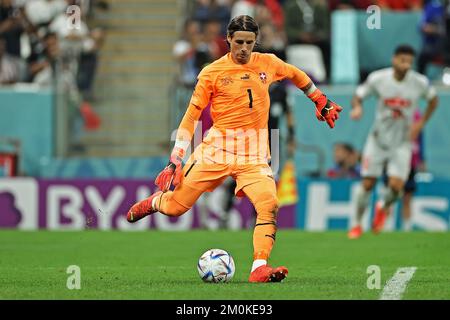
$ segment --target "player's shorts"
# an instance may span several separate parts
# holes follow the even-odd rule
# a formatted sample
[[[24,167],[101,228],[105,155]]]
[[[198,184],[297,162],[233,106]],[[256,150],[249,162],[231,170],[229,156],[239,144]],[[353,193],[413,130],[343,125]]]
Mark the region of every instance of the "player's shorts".
[[[381,177],[385,164],[386,166],[386,173],[388,177],[396,177],[406,181],[410,172],[412,149],[411,143],[406,142],[396,147],[393,147],[388,149],[384,148],[378,144],[373,134],[369,134],[369,135],[364,148],[362,158],[361,175],[364,177]]]
[[[276,196],[276,186],[271,167],[265,162],[260,161],[249,163],[232,154],[227,155],[227,161],[218,161],[214,156],[217,151],[216,147],[210,146],[202,143],[189,158],[183,168],[183,183],[192,188],[206,192],[210,192],[223,183],[228,176],[230,176],[237,181],[235,191],[236,196],[241,197],[245,195],[242,189],[247,186],[256,183],[260,184],[262,191],[271,192]],[[203,152],[204,157],[199,156],[199,152]]]

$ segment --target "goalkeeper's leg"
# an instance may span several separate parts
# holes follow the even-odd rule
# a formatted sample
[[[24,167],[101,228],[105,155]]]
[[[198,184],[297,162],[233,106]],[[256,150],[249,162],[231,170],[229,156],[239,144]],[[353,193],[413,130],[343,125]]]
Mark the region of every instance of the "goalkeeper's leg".
[[[204,191],[191,187],[184,183],[182,183],[173,191],[169,191],[160,195],[155,198],[153,205],[154,210],[169,216],[179,216],[183,214],[189,210],[194,204]]]
[[[127,215],[127,220],[133,223],[143,218],[148,215],[159,212],[169,216],[180,216],[189,210],[204,191],[190,187],[186,184],[180,183],[174,191],[168,191],[164,193],[157,191],[149,197],[139,202],[132,206]]]
[[[250,282],[278,282],[284,279],[288,272],[287,268],[283,267],[274,268],[268,265],[268,260],[274,244],[276,236],[277,228],[278,198],[277,200],[275,180],[271,177],[261,173],[261,166],[254,166],[251,170],[238,177],[238,183],[237,190],[242,190],[253,204],[256,210],[257,214],[253,237],[253,245],[254,249],[252,270],[249,279]]]
[[[168,191],[164,193],[157,191],[149,197],[139,202],[132,206],[127,215],[128,222],[135,222],[148,215],[159,212],[169,216],[179,216],[190,210],[202,193],[208,191],[212,191],[219,185],[220,185],[229,174],[230,170],[227,165],[206,165],[194,162],[190,163],[188,162],[183,170],[183,177],[181,181],[177,186],[174,191]]]

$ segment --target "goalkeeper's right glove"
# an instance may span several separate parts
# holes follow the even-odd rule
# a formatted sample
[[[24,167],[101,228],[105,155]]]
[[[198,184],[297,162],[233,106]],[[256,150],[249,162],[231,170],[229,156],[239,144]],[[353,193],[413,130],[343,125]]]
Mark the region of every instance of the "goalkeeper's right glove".
[[[184,150],[180,148],[175,147],[172,152],[168,163],[166,167],[160,172],[155,181],[155,183],[161,191],[165,192],[169,189],[172,184],[176,187],[181,181],[182,175],[182,159],[184,155]]]

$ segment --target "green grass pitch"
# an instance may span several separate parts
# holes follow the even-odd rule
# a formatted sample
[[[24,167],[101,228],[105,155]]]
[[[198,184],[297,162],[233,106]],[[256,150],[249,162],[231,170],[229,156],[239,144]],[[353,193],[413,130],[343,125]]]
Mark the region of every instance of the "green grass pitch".
[[[212,299],[222,300],[251,299],[378,299],[383,289],[367,289],[367,268],[371,265],[379,265],[381,272],[381,288],[399,267],[416,266],[417,270],[408,285],[402,299],[450,299],[450,233],[426,233],[422,232],[400,233],[364,234],[360,240],[347,240],[345,232],[304,232],[297,230],[279,230],[270,262],[274,265],[286,265],[289,269],[289,276],[281,283],[257,284],[247,283],[252,258],[252,231],[210,231],[164,232],[157,231],[135,232],[104,231],[60,232],[41,231],[31,232],[4,230],[0,232],[0,299],[167,299],[171,300]],[[203,283],[199,277],[196,268],[198,257],[209,248],[221,248],[231,252],[236,264],[236,272],[232,282],[223,284]],[[69,275],[66,268],[71,265],[78,265],[81,270],[81,290],[68,290],[66,284]]]

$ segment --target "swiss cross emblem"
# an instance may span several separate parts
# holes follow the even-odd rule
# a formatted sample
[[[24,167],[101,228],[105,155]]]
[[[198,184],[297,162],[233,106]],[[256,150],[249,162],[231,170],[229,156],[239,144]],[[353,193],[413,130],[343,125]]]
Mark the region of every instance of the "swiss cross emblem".
[[[267,79],[267,76],[265,72],[260,72],[259,74],[260,80],[264,83],[266,83]]]

